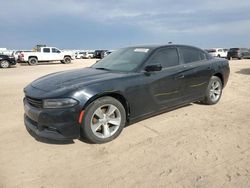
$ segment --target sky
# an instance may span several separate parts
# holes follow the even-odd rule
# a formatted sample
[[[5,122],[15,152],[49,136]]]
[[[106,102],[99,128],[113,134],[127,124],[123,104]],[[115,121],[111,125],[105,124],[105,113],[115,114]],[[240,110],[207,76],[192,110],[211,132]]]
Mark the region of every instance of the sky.
[[[0,48],[17,49],[31,49],[37,44],[46,44],[49,46],[55,46],[61,49],[114,49],[141,44],[166,44],[169,42],[192,45],[202,48],[222,47],[226,48],[235,47],[250,47],[250,0],[244,0],[237,1],[233,0],[128,0],[0,0],[0,21],[1,25],[0,34]]]

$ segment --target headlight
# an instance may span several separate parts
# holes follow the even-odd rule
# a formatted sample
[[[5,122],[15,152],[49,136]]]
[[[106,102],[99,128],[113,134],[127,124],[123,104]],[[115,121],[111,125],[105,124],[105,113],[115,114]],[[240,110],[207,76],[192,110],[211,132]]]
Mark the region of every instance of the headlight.
[[[70,98],[63,98],[59,99],[47,99],[43,100],[43,108],[63,108],[72,107],[78,104],[78,101],[74,99]]]

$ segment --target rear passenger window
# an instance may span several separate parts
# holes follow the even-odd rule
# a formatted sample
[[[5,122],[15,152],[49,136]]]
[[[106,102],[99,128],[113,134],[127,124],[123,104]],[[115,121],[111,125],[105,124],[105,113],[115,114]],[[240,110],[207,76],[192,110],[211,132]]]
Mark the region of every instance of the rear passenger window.
[[[207,58],[207,57],[206,53],[205,53],[201,51],[200,52],[200,60],[206,60]]]
[[[155,53],[150,61],[150,64],[162,64],[160,65],[164,68],[166,68],[179,65],[179,58],[178,54],[177,49],[173,48],[168,48],[164,49],[161,49]]]
[[[46,53],[50,53],[50,48],[43,48],[43,52]]]
[[[206,58],[206,54],[202,51],[198,49],[193,48],[189,48],[185,47],[186,48],[181,47],[180,49],[180,53],[181,52],[183,57],[184,63],[190,63],[199,61],[207,59]]]

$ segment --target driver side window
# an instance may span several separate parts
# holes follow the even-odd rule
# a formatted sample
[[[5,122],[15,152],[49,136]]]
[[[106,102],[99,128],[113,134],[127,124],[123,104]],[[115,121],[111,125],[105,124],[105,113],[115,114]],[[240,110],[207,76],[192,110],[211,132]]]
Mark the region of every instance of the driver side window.
[[[150,65],[159,64],[163,67],[161,68],[167,68],[179,65],[179,58],[178,53],[176,48],[166,48],[164,49],[160,49],[154,54],[150,60]]]
[[[60,53],[60,51],[58,49],[54,48],[52,48],[52,53]]]

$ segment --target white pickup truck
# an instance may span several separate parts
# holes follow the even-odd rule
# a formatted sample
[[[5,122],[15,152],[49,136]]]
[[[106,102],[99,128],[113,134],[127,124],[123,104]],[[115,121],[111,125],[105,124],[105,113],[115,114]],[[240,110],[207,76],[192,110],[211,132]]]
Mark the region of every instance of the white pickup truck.
[[[42,48],[38,48],[36,51],[32,52],[22,52],[20,53],[18,58],[20,62],[28,62],[29,65],[35,65],[39,62],[59,61],[61,61],[61,63],[66,64],[71,63],[71,60],[74,59],[74,55],[68,52],[64,52],[54,47],[40,47]]]

